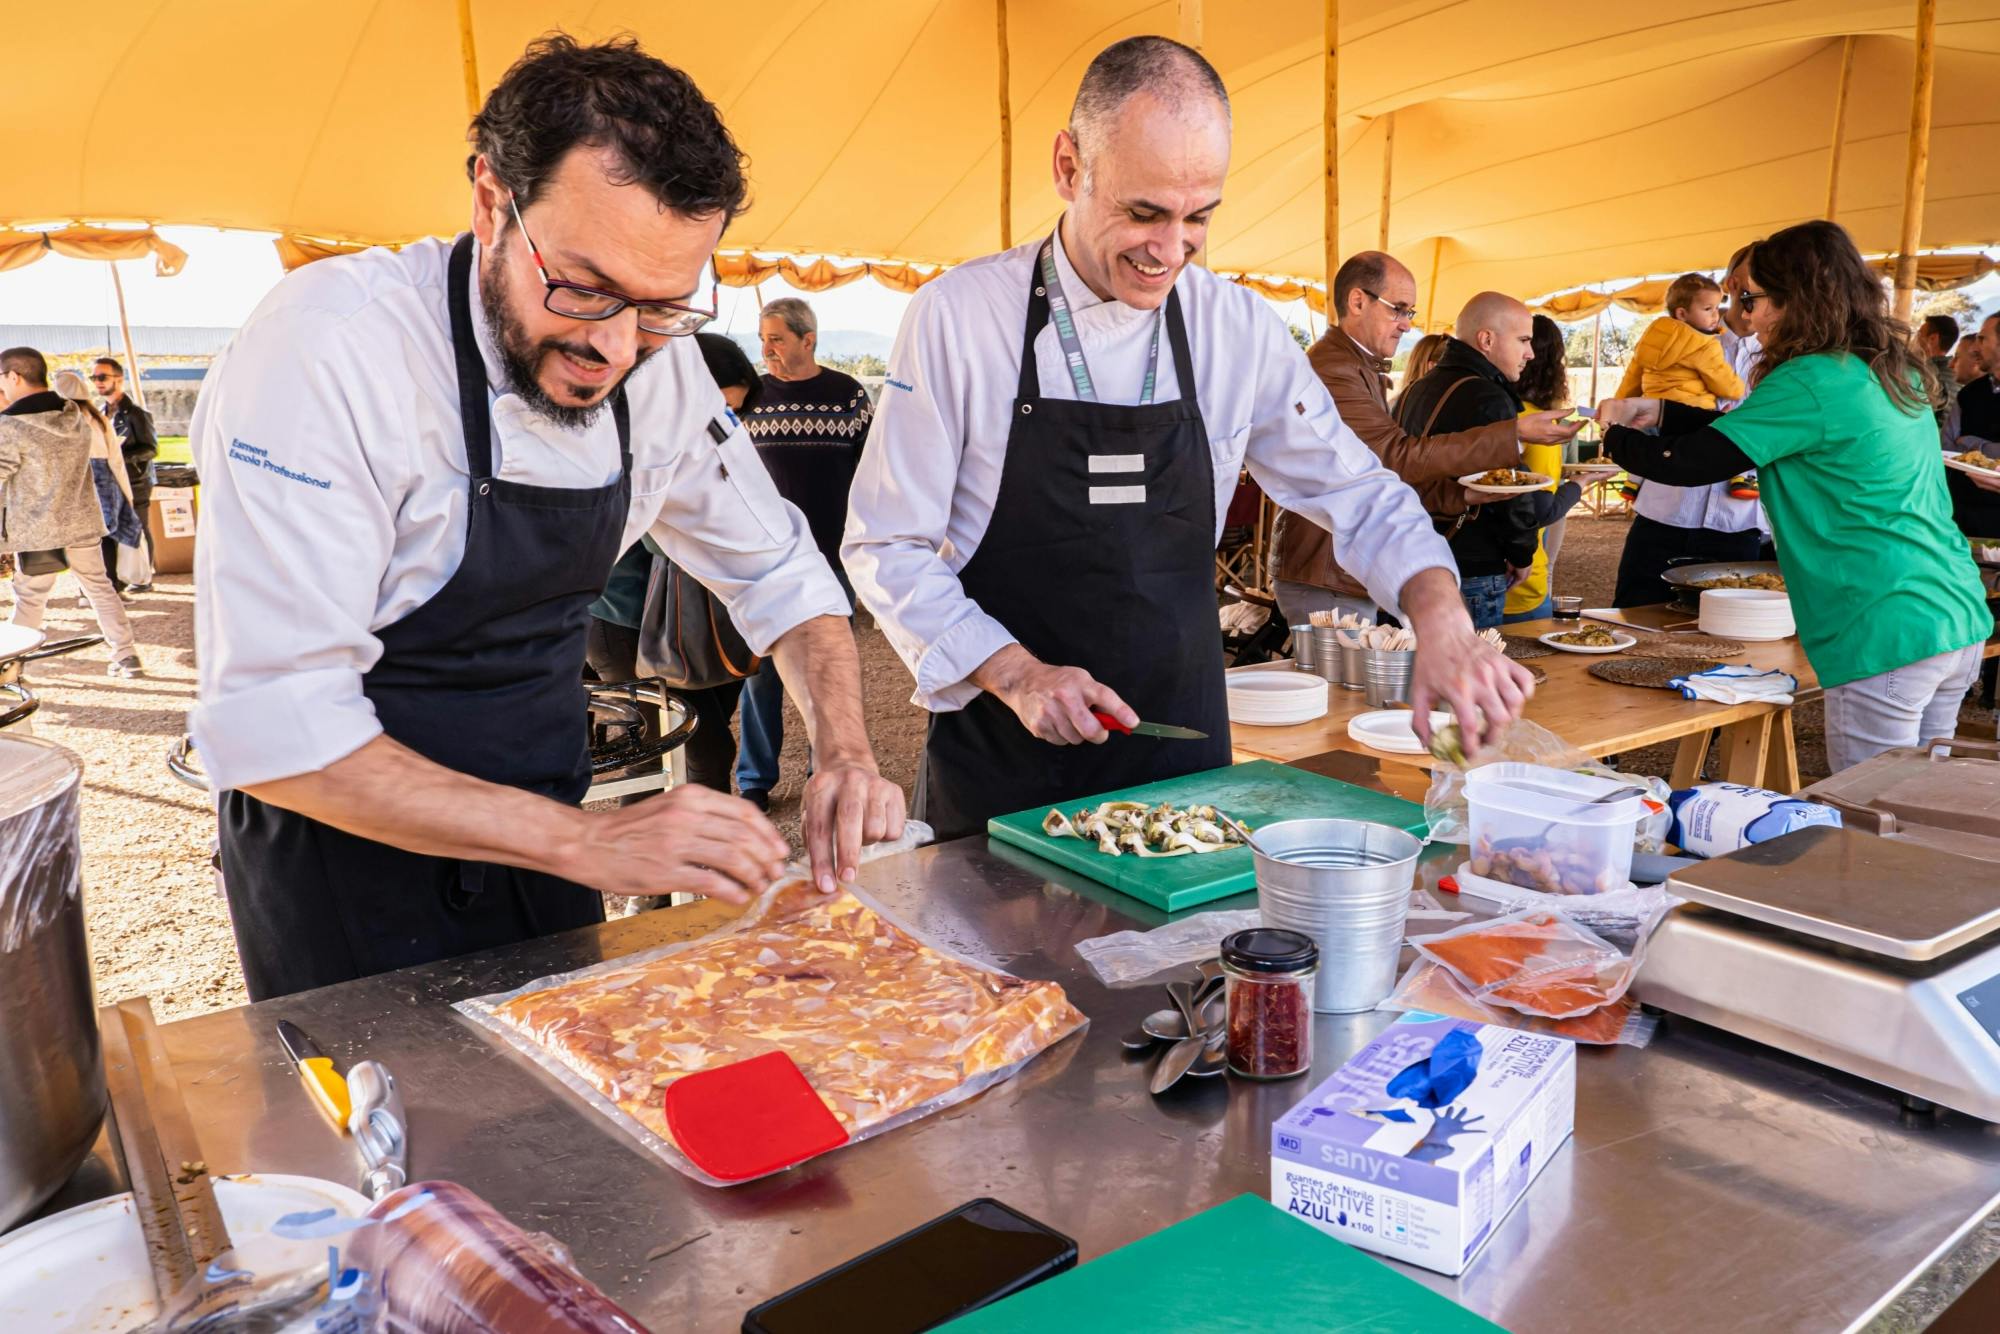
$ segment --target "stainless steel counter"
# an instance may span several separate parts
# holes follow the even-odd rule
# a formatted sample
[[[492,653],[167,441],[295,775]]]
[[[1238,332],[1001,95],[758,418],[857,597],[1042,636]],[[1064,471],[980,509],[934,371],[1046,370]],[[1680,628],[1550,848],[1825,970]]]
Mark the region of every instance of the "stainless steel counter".
[[[1094,1022],[1013,1080],[945,1113],[758,1183],[719,1191],[688,1182],[602,1123],[558,1083],[459,1017],[449,1003],[657,943],[669,914],[648,914],[584,932],[172,1024],[163,1030],[211,1167],[357,1178],[352,1149],[310,1107],[272,1031],[279,1017],[297,1020],[343,1065],[367,1054],[396,1072],[412,1116],[412,1175],[459,1180],[521,1223],[561,1237],[593,1280],[657,1330],[733,1331],[752,1304],[974,1196],[994,1195],[1078,1239],[1086,1260],[1244,1191],[1267,1195],[1269,1124],[1390,1016],[1320,1019],[1313,1077],[1275,1084],[1193,1079],[1156,1100],[1116,1039],[1162,1000],[1157,987],[1107,991],[1079,963],[1073,943],[1160,915],[1041,863],[969,839],[866,866],[861,882],[925,937],[1032,977],[1059,979]],[[1984,1220],[2000,1198],[2000,1132],[1962,1117],[1905,1118],[1893,1094],[1699,1027],[1672,1021],[1649,1049],[1581,1049],[1575,1134],[1462,1280],[1406,1271],[1518,1334],[1631,1330],[1837,1330],[1861,1325]],[[112,1188],[101,1157],[70,1187],[69,1202]]]

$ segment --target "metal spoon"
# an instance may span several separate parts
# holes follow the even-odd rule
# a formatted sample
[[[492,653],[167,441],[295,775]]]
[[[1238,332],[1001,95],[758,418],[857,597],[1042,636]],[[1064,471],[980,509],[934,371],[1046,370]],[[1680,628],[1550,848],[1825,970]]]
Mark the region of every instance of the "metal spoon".
[[[1186,1072],[1187,1076],[1205,1078],[1223,1074],[1227,1068],[1225,1033],[1218,1029],[1211,1033],[1200,1057]]]
[[[1150,1083],[1150,1091],[1156,1095],[1163,1093],[1180,1079],[1201,1056],[1208,1042],[1206,1035],[1198,1035],[1177,1041],[1162,1057],[1156,1067]]]
[[[1155,1041],[1173,1042],[1185,1039],[1189,1034],[1184,1018],[1178,1010],[1164,1009],[1152,1013],[1142,1021],[1141,1030]]]

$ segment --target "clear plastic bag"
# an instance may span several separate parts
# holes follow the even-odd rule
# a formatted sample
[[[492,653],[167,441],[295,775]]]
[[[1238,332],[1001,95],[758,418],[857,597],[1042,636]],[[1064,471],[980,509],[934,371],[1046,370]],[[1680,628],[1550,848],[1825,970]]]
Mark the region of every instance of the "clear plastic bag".
[[[1056,983],[1020,980],[916,938],[853,888],[822,896],[803,877],[789,876],[773,884],[736,920],[697,940],[624,957],[457,1004],[457,1009],[547,1070],[669,1165],[706,1185],[728,1185],[700,1169],[673,1145],[661,1104],[666,1088],[681,1077],[779,1050],[789,1054],[854,1143],[958,1103],[1017,1072],[1038,1054],[1088,1023]]]
[[[1079,956],[1103,984],[1114,987],[1149,979],[1167,969],[1217,957],[1222,939],[1237,931],[1263,925],[1259,909],[1198,913],[1147,931],[1127,930],[1085,940],[1075,946]],[[1425,898],[1417,898],[1410,911],[1408,921],[1421,928],[1426,923],[1442,924],[1466,919],[1470,913],[1429,907]]]
[[[525,1232],[476,1194],[454,1183],[430,1181],[407,1186],[381,1199],[364,1218],[346,1218],[331,1209],[285,1216],[265,1235],[238,1243],[163,1304],[163,1311],[140,1334],[226,1329],[239,1334],[507,1334],[532,1329],[541,1334],[647,1334],[647,1328],[579,1274],[566,1247],[544,1234]]]
[[[1586,1044],[1646,1046],[1657,1029],[1657,1020],[1645,1014],[1630,996],[1570,1019],[1550,1019],[1480,1002],[1471,996],[1444,966],[1429,958],[1419,957],[1401,979],[1394,993],[1376,1007],[1381,1010],[1419,1012],[1458,1018]]]
[[[1470,843],[1470,833],[1464,789],[1465,770],[1497,762],[1514,762],[1538,764],[1616,780],[1644,789],[1649,805],[1635,832],[1634,849],[1640,852],[1660,852],[1672,820],[1668,802],[1672,790],[1664,779],[1615,771],[1525,717],[1509,724],[1498,739],[1480,752],[1476,761],[1464,766],[1442,761],[1435,764],[1424,804],[1429,827],[1427,842]]]
[[[1643,937],[1631,953],[1563,914],[1545,909],[1528,910],[1463,926],[1439,935],[1411,938],[1420,955],[1440,963],[1474,1000],[1550,1019],[1571,1019],[1622,999],[1643,956]]]

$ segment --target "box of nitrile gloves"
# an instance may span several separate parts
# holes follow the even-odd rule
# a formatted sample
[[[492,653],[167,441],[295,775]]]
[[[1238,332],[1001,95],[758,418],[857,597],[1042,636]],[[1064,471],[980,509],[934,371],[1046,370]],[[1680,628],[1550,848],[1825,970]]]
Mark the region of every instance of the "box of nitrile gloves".
[[[1464,1270],[1573,1130],[1575,1091],[1574,1043],[1469,1021],[1411,1012],[1392,1024],[1273,1125],[1271,1201],[1346,1242],[1452,1276]]]

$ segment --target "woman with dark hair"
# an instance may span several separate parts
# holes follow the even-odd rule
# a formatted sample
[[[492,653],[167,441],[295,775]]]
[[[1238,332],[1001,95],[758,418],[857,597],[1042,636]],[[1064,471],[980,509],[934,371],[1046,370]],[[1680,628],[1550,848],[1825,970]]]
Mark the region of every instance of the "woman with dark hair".
[[[1567,348],[1560,326],[1547,315],[1535,315],[1532,322],[1532,357],[1513,386],[1522,403],[1521,416],[1570,406],[1571,399],[1566,361]],[[1509,589],[1504,603],[1503,624],[1547,617],[1552,609],[1553,570],[1566,520],[1565,516],[1540,533],[1534,561]],[[1560,484],[1564,449],[1561,443],[1532,444],[1522,441],[1523,469],[1551,478],[1550,491]]]
[[[624,682],[637,678],[638,631],[653,563],[653,550],[643,539],[626,550],[614,566],[601,596],[591,606],[585,657],[591,671],[603,682]],[[725,793],[731,790],[731,770],[738,747],[730,729],[743,683],[734,681],[709,689],[675,691],[699,720],[696,732],[685,747],[689,782]],[[762,381],[744,350],[733,339],[721,334],[700,331],[694,335],[704,359],[730,410],[740,417],[756,402]]]
[[[1655,399],[1608,399],[1598,410],[1611,456],[1634,475],[1678,485],[1706,486],[1756,467],[1803,647],[1825,691],[1828,767],[1835,773],[1878,753],[1955,733],[1959,704],[1974,678],[1993,620],[1966,544],[1953,525],[1932,410],[1932,370],[1910,347],[1908,329],[1890,317],[1883,285],[1838,225],[1817,220],[1785,229],[1754,247],[1742,300],[1764,350],[1750,398],[1727,416]]]

